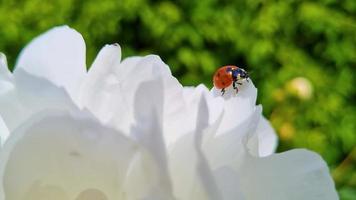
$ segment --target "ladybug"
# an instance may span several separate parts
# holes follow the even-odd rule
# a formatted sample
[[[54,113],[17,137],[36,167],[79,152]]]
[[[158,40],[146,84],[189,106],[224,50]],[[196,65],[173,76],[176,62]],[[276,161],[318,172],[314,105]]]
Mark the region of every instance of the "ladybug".
[[[248,81],[249,75],[245,70],[239,67],[231,65],[227,65],[229,66],[224,66],[219,68],[215,73],[213,79],[214,88],[221,89],[221,93],[223,96],[225,92],[225,88],[229,87],[232,83],[234,90],[235,88],[237,94],[238,92],[237,84],[242,86],[242,83],[237,81],[245,80]]]

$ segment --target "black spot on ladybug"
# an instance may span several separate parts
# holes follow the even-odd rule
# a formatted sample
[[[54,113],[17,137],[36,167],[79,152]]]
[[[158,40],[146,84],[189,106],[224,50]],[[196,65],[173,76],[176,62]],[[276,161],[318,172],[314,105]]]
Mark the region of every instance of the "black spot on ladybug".
[[[225,82],[223,81],[222,80],[222,84],[225,85]]]

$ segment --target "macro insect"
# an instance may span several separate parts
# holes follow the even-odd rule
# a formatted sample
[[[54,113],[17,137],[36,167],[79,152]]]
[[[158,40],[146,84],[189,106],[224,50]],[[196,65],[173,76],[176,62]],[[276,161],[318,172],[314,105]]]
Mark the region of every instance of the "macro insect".
[[[232,85],[236,92],[237,93],[238,93],[238,89],[237,85],[243,85],[240,81],[244,80],[248,81],[249,75],[245,70],[241,68],[236,66],[228,65],[229,66],[224,66],[219,68],[215,73],[213,79],[214,88],[221,89],[221,94],[224,95],[225,91],[226,88]]]

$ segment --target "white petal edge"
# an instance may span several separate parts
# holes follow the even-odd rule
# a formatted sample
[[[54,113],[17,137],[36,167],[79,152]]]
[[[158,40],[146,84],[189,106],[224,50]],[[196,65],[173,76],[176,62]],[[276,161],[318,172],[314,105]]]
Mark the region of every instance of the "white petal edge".
[[[256,131],[258,136],[258,150],[259,156],[263,157],[268,156],[274,153],[275,152],[278,145],[278,138],[276,133],[269,121],[264,117],[262,116],[259,121],[259,123]]]
[[[29,73],[46,79],[53,82],[55,85],[64,87],[75,100],[82,80],[86,73],[86,65],[85,44],[82,36],[76,31],[66,26],[60,26],[51,29],[36,38],[25,47],[20,54],[14,72],[15,77],[18,69],[23,69]]]
[[[301,149],[297,149],[261,158],[252,156],[246,157],[246,158],[243,164],[237,171],[238,175],[240,178],[240,189],[248,200],[258,200],[262,199],[269,200],[298,200],[302,199],[309,200],[337,200],[338,196],[332,179],[329,172],[327,165],[319,155],[310,151]]]
[[[106,98],[110,92],[106,89],[111,85],[116,83],[114,75],[115,69],[120,64],[121,58],[121,48],[117,43],[112,45],[107,45],[102,48],[98,54],[89,70],[87,75],[81,84],[80,95],[78,104],[82,107],[86,106],[87,107],[95,111],[100,110],[100,104],[106,104],[108,100]]]
[[[0,51],[0,82],[2,79],[7,80],[12,76],[12,75],[8,68],[6,56],[2,53]]]

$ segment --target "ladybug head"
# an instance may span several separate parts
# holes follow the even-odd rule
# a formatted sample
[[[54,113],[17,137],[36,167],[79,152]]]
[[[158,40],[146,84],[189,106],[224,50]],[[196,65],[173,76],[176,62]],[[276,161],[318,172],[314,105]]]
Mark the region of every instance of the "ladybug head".
[[[249,74],[243,69],[240,68],[239,70],[241,71],[239,73],[241,78],[244,79],[248,79],[249,78]]]
[[[249,74],[243,69],[241,68],[239,68],[233,71],[233,76],[237,78],[238,80],[245,79],[247,80],[249,78]]]

